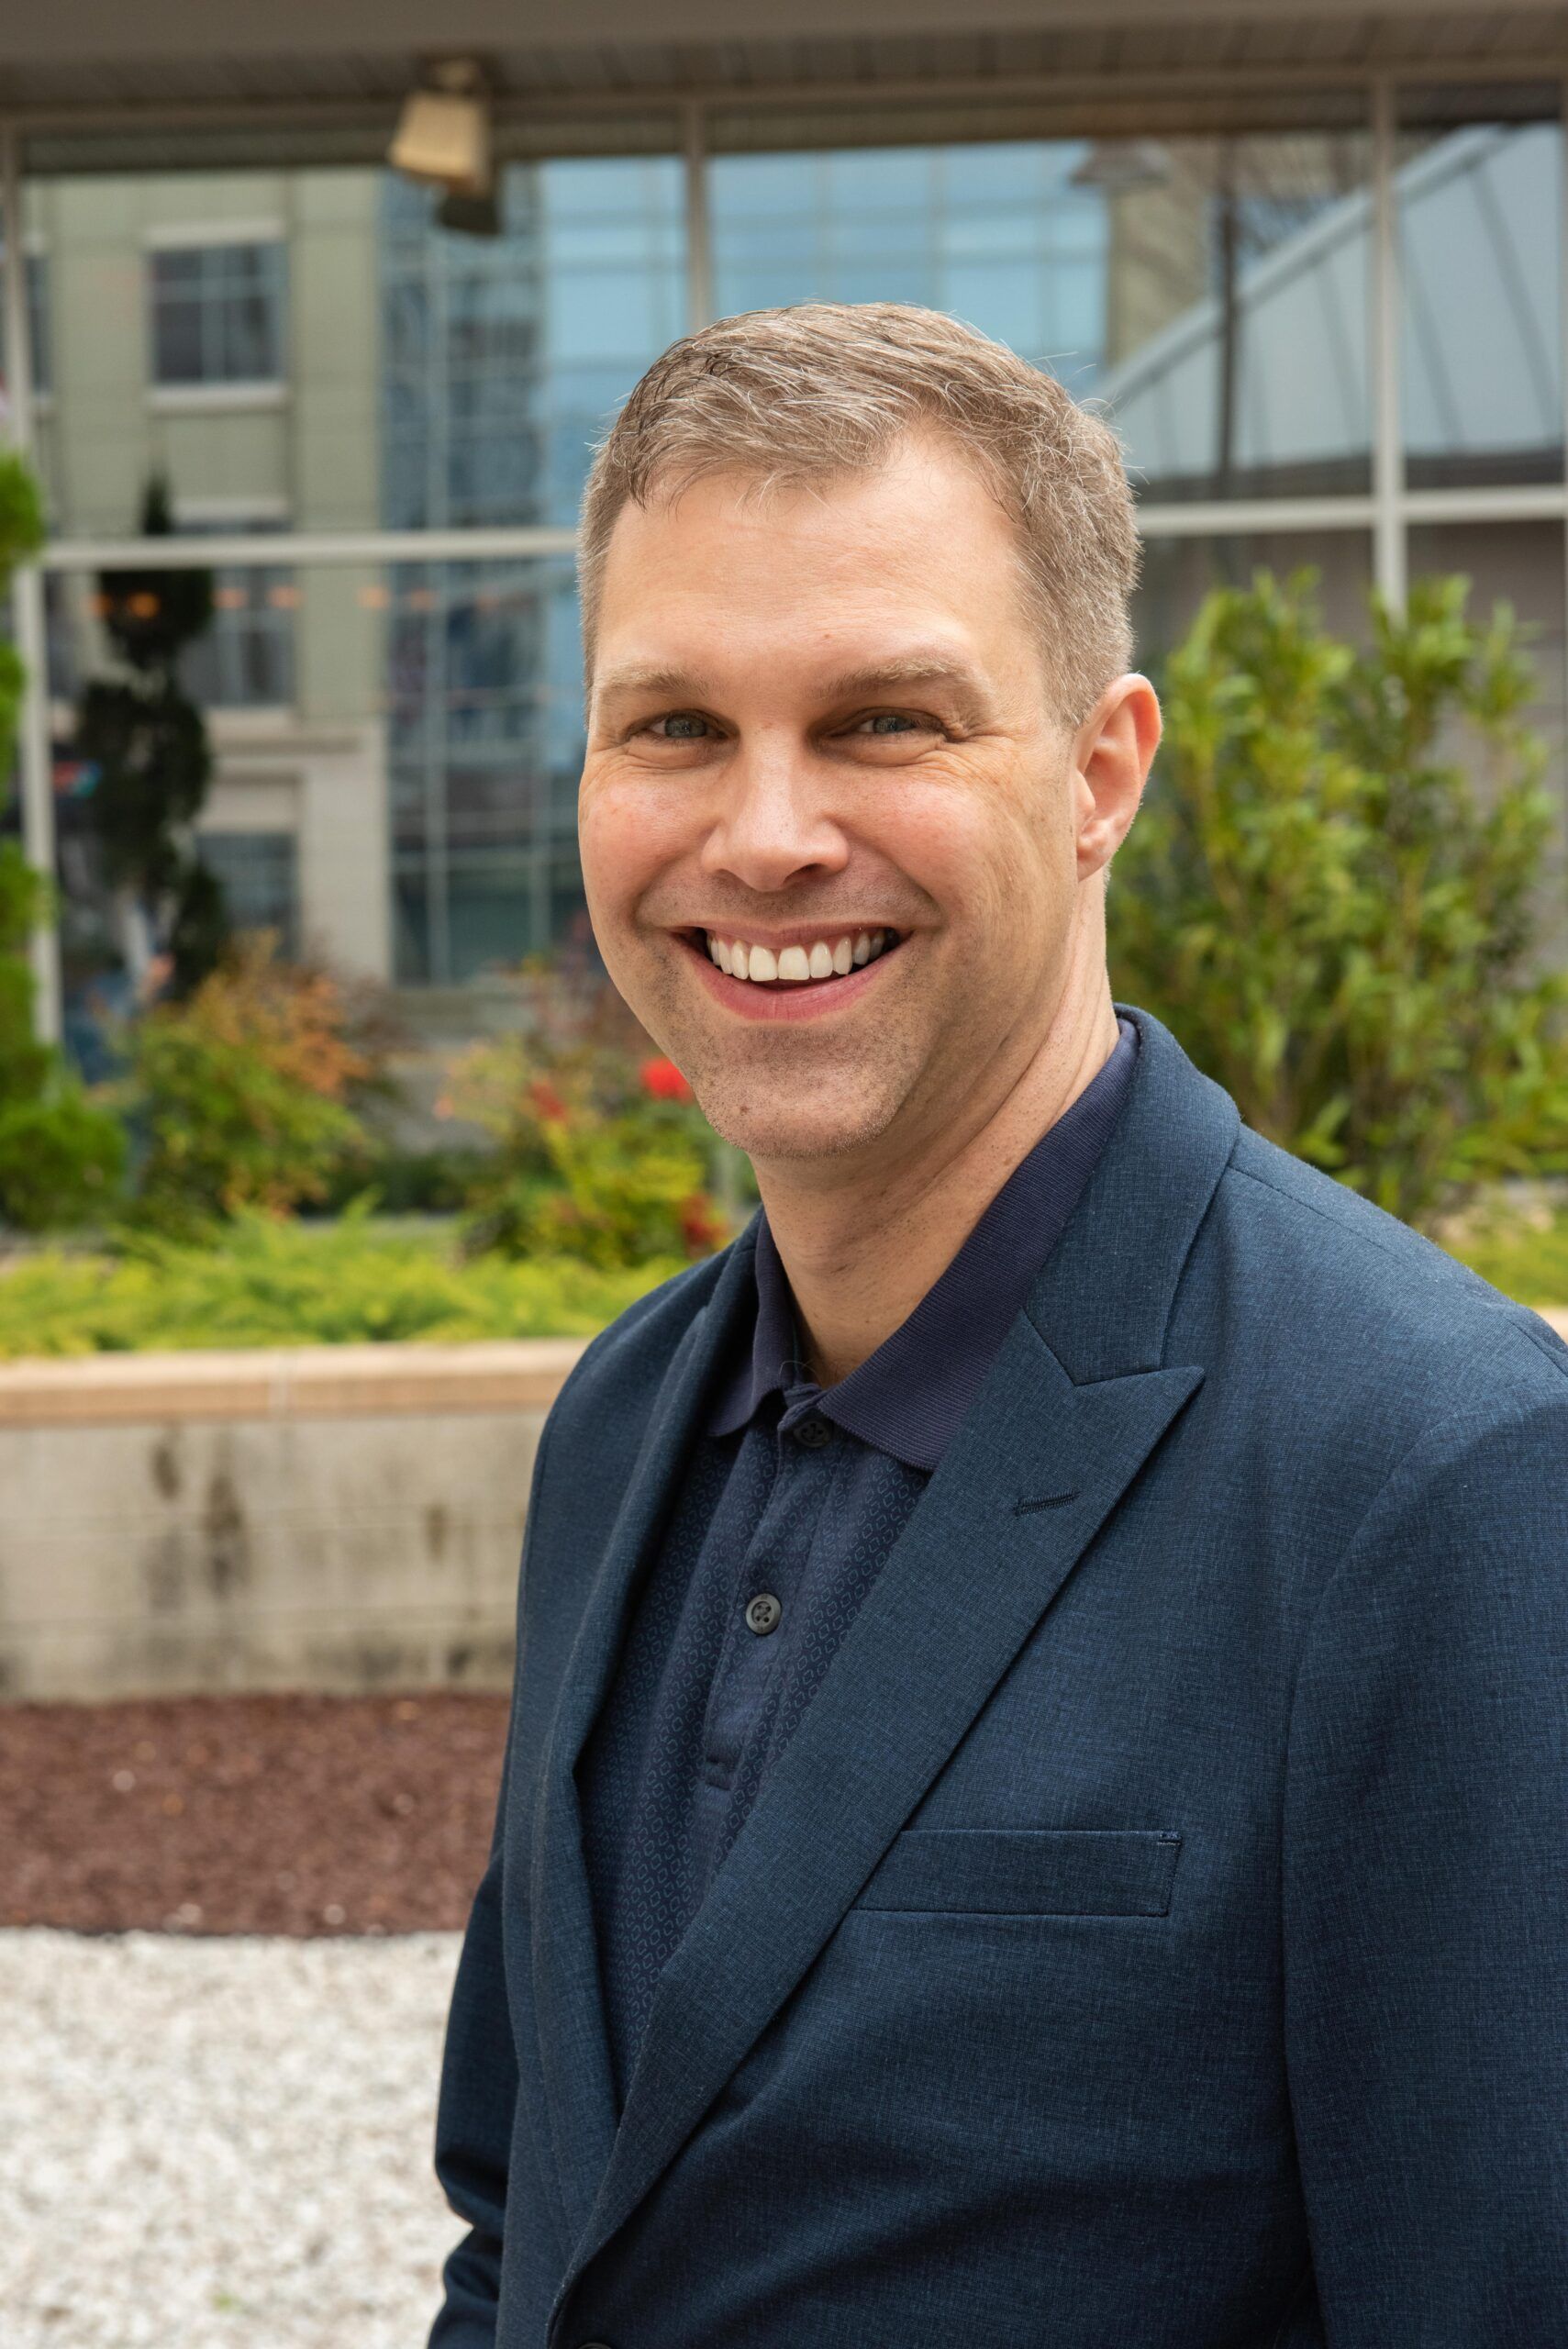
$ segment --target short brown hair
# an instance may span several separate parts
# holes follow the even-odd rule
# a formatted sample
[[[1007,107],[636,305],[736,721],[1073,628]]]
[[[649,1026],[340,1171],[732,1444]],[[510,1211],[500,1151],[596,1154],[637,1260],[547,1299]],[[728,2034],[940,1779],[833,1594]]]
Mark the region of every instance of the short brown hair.
[[[954,441],[1017,525],[1027,588],[1039,616],[1052,685],[1064,715],[1078,720],[1132,658],[1128,603],[1138,576],[1139,552],[1133,507],[1118,445],[1109,427],[1006,346],[939,312],[907,305],[810,303],[732,316],[675,342],[641,378],[597,452],[584,491],[578,559],[585,651],[591,666],[604,568],[613,527],[625,503],[674,495],[702,476],[739,471],[770,489],[875,470],[906,434],[926,428]]]

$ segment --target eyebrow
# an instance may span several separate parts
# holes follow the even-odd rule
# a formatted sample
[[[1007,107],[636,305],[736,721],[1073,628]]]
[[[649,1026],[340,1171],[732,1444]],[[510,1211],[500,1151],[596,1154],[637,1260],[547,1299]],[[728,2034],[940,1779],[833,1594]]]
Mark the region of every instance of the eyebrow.
[[[987,707],[987,696],[982,678],[946,651],[914,651],[843,673],[827,684],[823,698],[837,703],[898,687],[942,688],[951,693],[968,717],[977,715]]]
[[[700,700],[707,697],[707,684],[695,674],[673,666],[633,662],[613,671],[596,683],[596,694],[604,698],[632,693],[683,695]]]
[[[914,686],[937,687],[951,692],[968,716],[977,715],[988,706],[984,682],[965,664],[956,662],[946,650],[914,649],[906,652],[859,666],[825,682],[820,699],[832,705],[895,688]],[[611,673],[598,683],[597,695],[606,700],[629,694],[670,695],[703,701],[712,697],[709,684],[696,674],[665,664],[631,662]]]

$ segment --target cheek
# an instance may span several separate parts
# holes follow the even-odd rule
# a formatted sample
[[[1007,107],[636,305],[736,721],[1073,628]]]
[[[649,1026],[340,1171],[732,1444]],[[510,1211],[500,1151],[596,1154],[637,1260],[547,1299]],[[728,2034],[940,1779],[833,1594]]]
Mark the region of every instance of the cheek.
[[[646,785],[585,779],[579,798],[579,846],[584,883],[591,907],[598,913],[628,912],[651,883],[681,852],[677,812],[663,796],[648,790]]]

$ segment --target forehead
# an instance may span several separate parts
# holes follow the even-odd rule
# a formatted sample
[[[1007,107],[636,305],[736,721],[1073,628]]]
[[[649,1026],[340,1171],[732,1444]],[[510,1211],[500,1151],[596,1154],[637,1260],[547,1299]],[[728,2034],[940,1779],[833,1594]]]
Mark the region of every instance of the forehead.
[[[837,638],[847,627],[889,623],[979,637],[1028,625],[1018,529],[974,467],[941,441],[909,440],[878,470],[828,474],[808,484],[771,484],[741,472],[715,472],[671,493],[622,507],[611,534],[599,584],[595,664],[634,637],[641,658],[654,660],[695,629],[751,653],[787,633],[824,629]]]

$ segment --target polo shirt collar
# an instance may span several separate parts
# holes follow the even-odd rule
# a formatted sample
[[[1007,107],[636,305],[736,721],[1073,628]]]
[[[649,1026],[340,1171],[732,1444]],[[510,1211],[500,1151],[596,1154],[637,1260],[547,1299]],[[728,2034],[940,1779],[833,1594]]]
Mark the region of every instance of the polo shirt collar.
[[[792,1419],[810,1407],[851,1434],[918,1470],[934,1470],[1074,1208],[1123,1105],[1139,1046],[1133,1023],[1120,1018],[1118,1045],[1095,1078],[1009,1176],[942,1275],[905,1320],[863,1364],[828,1389],[817,1388],[803,1361],[793,1296],[764,1213],[759,1215],[755,1252],[756,1310],[750,1355],[735,1367],[706,1423],[709,1434],[727,1435],[748,1424],[770,1394],[780,1394]]]

